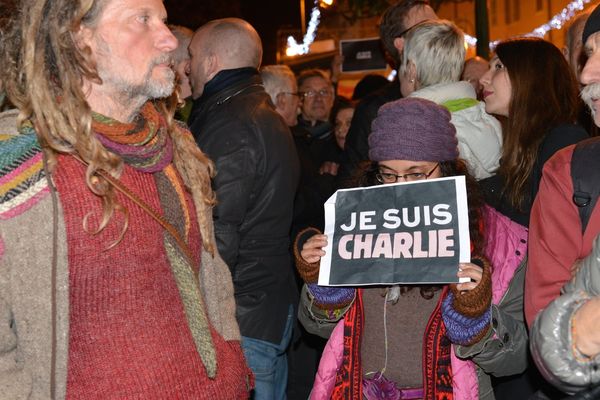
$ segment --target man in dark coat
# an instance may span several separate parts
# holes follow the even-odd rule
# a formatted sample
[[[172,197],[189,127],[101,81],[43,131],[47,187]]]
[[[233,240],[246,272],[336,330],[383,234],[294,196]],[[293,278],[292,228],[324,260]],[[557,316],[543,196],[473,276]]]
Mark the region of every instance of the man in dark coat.
[[[262,56],[262,46],[259,36],[251,25],[241,19],[229,18],[209,22],[196,31],[189,48],[191,59],[188,70],[194,102],[189,121],[191,130],[200,148],[214,161],[216,168],[213,186],[217,196],[217,204],[214,210],[215,231],[219,250],[232,272],[237,308],[237,317],[242,335],[242,345],[248,364],[255,374],[256,381],[255,398],[284,399],[287,374],[285,352],[290,340],[293,323],[295,319],[294,306],[298,295],[294,284],[291,258],[288,249],[294,197],[299,177],[299,167],[292,137],[288,128],[265,91],[258,70]]]

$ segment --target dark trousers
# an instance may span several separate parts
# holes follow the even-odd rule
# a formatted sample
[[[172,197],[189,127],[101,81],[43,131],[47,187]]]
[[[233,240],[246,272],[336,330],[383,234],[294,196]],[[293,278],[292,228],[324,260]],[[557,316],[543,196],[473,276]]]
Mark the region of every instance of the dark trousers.
[[[287,396],[288,400],[307,400],[314,384],[314,380],[322,353],[327,340],[315,335],[309,333],[297,322],[297,333],[288,350],[288,379]]]

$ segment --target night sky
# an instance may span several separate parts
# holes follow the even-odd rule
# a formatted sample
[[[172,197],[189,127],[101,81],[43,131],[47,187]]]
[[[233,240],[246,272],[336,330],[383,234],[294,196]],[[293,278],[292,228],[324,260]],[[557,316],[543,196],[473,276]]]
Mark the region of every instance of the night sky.
[[[278,28],[300,29],[300,5],[299,0],[165,0],[164,4],[167,10],[169,23],[186,26],[192,29],[197,28],[209,20],[226,17],[237,17],[245,19],[256,28],[263,42],[264,52],[263,64],[274,64],[276,60],[276,36]],[[307,9],[313,2],[307,1]]]

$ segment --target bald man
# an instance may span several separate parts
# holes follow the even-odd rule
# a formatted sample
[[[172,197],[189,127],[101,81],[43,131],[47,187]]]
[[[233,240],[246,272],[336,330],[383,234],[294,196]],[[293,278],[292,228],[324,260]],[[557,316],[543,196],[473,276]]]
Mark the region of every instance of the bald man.
[[[212,183],[218,200],[214,210],[215,232],[219,251],[231,270],[237,306],[237,317],[242,335],[242,345],[248,364],[255,374],[255,399],[284,399],[287,380],[287,363],[285,351],[290,341],[293,323],[295,319],[294,305],[298,297],[292,273],[292,263],[288,250],[294,197],[299,177],[299,164],[290,131],[282,117],[278,114],[269,96],[265,91],[258,69],[262,56],[262,46],[259,36],[251,25],[241,19],[229,18],[209,22],[197,30],[189,46],[190,60],[188,71],[194,102],[189,121],[191,130],[199,146],[215,162],[217,172]]]

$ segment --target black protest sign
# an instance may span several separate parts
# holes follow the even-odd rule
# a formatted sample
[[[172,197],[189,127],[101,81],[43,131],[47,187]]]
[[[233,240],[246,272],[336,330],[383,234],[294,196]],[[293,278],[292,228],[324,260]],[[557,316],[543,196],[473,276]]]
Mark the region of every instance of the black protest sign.
[[[375,70],[385,70],[387,66],[384,54],[382,50],[379,38],[369,38],[365,39],[340,40],[340,52],[343,57],[342,72],[357,72]]]
[[[427,284],[440,284],[458,282],[457,274],[459,262],[470,262],[470,244],[465,179],[461,176],[356,189],[339,190],[325,204],[326,221],[325,234],[329,237],[325,255],[321,261],[319,284],[329,286],[416,283]]]

